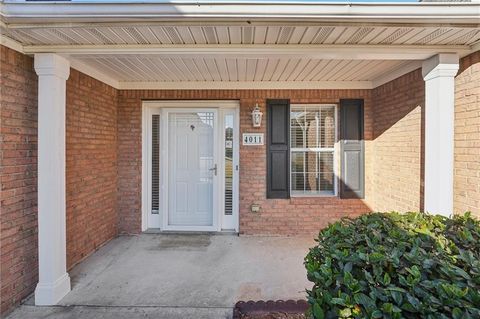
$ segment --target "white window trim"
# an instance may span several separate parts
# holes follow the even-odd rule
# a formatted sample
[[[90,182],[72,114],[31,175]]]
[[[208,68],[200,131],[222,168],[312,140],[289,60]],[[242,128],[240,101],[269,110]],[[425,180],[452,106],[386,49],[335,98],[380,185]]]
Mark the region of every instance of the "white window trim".
[[[334,106],[334,121],[335,125],[334,140],[334,148],[295,148],[296,151],[304,151],[333,152],[333,161],[334,183],[334,188],[333,193],[329,192],[308,194],[304,192],[298,193],[292,190],[292,177],[291,179],[292,172],[291,167],[292,159],[291,161],[292,148],[290,147],[289,161],[289,165],[290,183],[289,187],[290,193],[290,197],[297,198],[336,197],[338,197],[338,178],[339,174],[338,169],[339,165],[338,164],[339,147],[338,134],[339,130],[338,115],[338,104],[324,103],[309,104],[307,103],[294,103],[296,104],[291,104],[291,108],[294,107],[304,106],[309,107],[330,106]],[[289,134],[291,131],[291,122],[289,122]],[[291,144],[291,138],[292,138],[290,133],[290,146]]]

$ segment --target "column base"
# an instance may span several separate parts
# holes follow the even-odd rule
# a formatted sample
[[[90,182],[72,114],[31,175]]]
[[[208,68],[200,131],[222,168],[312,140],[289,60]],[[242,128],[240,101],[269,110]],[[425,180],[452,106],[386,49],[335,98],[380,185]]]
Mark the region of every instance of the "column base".
[[[58,279],[53,283],[38,283],[35,292],[35,305],[55,305],[71,290],[70,281],[70,276],[66,273]]]

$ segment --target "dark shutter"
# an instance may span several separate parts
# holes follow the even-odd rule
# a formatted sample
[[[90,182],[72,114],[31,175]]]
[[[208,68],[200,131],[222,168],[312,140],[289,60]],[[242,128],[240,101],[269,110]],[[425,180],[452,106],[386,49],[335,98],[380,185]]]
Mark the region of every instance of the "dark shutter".
[[[289,198],[289,182],[290,178],[289,165],[289,140],[290,104],[289,100],[267,100],[267,198]]]
[[[340,194],[341,198],[364,198],[364,181],[365,177],[364,170],[364,114],[363,110],[364,106],[363,100],[357,99],[340,100],[341,125],[341,165]]]

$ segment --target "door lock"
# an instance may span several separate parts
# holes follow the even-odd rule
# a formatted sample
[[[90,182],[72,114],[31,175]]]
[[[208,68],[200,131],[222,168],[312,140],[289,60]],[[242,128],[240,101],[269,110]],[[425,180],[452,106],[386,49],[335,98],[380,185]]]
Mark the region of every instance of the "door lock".
[[[210,171],[214,171],[214,175],[217,176],[217,164],[215,164],[214,167],[209,169]]]

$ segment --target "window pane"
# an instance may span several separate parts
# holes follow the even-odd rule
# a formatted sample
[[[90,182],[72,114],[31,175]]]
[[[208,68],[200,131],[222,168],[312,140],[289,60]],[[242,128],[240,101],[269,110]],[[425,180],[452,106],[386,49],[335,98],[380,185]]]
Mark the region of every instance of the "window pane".
[[[304,135],[305,119],[305,115],[303,111],[299,112],[292,109],[291,116],[291,148],[304,148]]]
[[[304,174],[303,172],[301,173],[292,173],[291,177],[291,181],[292,185],[291,184],[292,190],[292,191],[297,192],[303,192],[304,190]]]
[[[318,154],[319,158],[319,169],[320,173],[319,188],[322,191],[334,191],[334,171],[333,166],[334,162],[334,156],[333,152],[322,152]]]
[[[336,125],[335,120],[335,105],[292,105],[291,110],[291,121],[290,125],[291,141],[291,190],[293,194],[308,195],[333,194],[335,189],[334,158],[335,134]]]
[[[294,172],[299,172],[303,174],[304,170],[304,157],[305,153],[303,152],[292,152],[291,157],[291,171]]]
[[[314,109],[305,111],[305,132],[306,148],[315,148],[319,147],[319,141],[318,139],[319,135],[320,113],[318,109]]]
[[[232,209],[233,205],[233,153],[234,149],[233,140],[233,124],[234,118],[232,114],[226,114],[225,117],[225,215],[232,215],[233,211]]]
[[[304,168],[305,175],[304,180],[305,178],[305,191],[310,192],[316,193],[320,189],[318,188],[319,182],[318,184],[319,179],[318,162],[318,156],[317,152],[307,151],[309,152],[305,152],[305,164]]]
[[[322,107],[321,114],[321,119],[320,138],[321,142],[319,147],[328,148],[333,148],[335,141],[335,127],[334,118],[335,110],[333,106]]]

